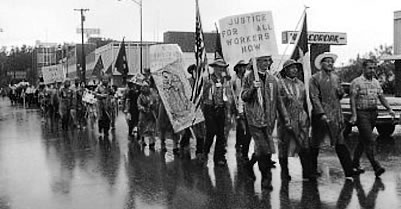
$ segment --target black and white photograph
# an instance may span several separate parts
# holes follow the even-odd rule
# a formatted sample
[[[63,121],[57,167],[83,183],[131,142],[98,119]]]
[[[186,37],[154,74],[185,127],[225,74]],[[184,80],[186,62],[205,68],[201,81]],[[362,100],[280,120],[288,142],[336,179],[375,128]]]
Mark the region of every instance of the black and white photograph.
[[[259,208],[284,209],[401,209],[401,1],[385,1],[341,0],[332,1],[300,0],[72,0],[1,0],[0,7],[0,209],[254,209]]]

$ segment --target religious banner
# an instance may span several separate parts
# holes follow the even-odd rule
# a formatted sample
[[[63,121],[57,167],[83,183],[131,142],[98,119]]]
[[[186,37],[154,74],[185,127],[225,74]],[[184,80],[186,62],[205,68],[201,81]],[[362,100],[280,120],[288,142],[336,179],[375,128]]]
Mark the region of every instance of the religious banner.
[[[44,67],[42,68],[42,72],[44,83],[44,84],[48,84],[58,82],[63,82],[65,77],[63,68],[61,64],[56,64],[58,65],[53,65]]]
[[[194,124],[204,121],[204,116],[200,109],[195,112],[195,105],[190,101],[191,93],[191,87],[187,78],[186,77],[183,62],[183,55],[180,47],[176,44],[162,44],[160,45],[154,45],[150,46],[150,69],[156,85],[170,121],[175,132],[178,132]]]
[[[250,58],[257,57],[264,55],[270,55],[274,56],[278,54],[278,50],[274,27],[272,15],[272,11],[264,11],[262,12],[257,12],[226,17],[220,20],[219,21],[221,42],[224,58],[227,63],[233,66],[240,60],[249,61]]]

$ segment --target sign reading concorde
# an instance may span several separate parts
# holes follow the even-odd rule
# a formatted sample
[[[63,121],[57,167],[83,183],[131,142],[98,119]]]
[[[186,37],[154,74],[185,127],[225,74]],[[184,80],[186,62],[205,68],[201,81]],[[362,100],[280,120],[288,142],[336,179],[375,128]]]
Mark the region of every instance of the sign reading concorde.
[[[271,11],[262,11],[253,13],[230,16],[219,20],[221,43],[224,56],[226,62],[233,66],[240,60],[248,61],[251,57],[258,57],[264,55],[278,55],[278,49],[275,34],[273,20]]]
[[[345,33],[333,32],[314,32],[308,31],[308,43],[312,44],[316,44],[337,45],[346,45],[347,43],[347,34]],[[296,40],[299,33],[299,31],[286,31],[282,32],[282,43],[285,44],[294,44]]]

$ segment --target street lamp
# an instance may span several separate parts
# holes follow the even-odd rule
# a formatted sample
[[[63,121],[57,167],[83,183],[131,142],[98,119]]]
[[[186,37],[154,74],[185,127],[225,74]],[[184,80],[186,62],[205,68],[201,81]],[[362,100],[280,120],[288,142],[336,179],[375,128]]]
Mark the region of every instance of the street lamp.
[[[142,32],[142,0],[130,0],[132,1],[138,5],[139,5],[140,9],[140,72],[143,73],[142,58],[142,49],[143,45]],[[122,0],[117,0],[120,1]]]

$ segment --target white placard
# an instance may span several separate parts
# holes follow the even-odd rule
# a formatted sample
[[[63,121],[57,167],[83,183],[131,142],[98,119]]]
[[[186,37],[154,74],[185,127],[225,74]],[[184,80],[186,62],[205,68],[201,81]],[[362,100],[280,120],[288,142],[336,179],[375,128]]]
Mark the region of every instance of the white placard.
[[[262,12],[258,12],[246,14],[231,16],[224,18],[219,21],[220,29],[220,34],[224,58],[226,62],[233,66],[240,60],[248,61],[250,58],[268,55],[278,55],[278,50],[272,15],[272,11],[264,11]]]
[[[63,68],[61,64],[56,64],[58,65],[47,66],[42,68],[42,72],[44,83],[44,84],[48,84],[58,82],[63,82],[65,77]]]
[[[176,44],[162,44],[158,45],[154,45],[150,46],[150,68],[151,72],[155,72],[173,63],[182,63],[183,61],[183,54],[180,47]]]

